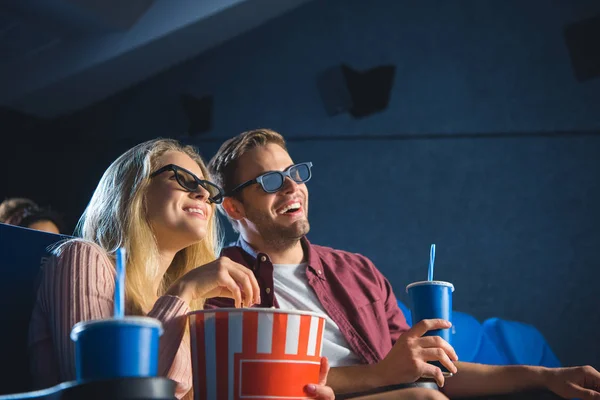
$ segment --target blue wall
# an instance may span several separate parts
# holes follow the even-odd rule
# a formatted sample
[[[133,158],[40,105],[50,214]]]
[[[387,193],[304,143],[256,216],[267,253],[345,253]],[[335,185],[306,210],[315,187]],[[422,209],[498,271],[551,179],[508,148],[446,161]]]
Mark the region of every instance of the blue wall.
[[[575,81],[563,35],[564,25],[600,12],[600,3],[596,1],[490,0],[449,1],[439,0],[408,1],[390,0],[328,0],[312,2],[243,36],[171,70],[128,92],[125,104],[121,103],[107,129],[98,131],[103,136],[107,131],[119,136],[143,135],[186,131],[186,120],[178,105],[178,95],[187,92],[197,95],[211,94],[215,96],[214,128],[209,137],[225,137],[248,128],[270,126],[285,132],[287,136],[305,136],[455,133],[470,133],[593,130],[600,129],[600,79],[581,84]],[[388,111],[357,122],[347,115],[328,119],[321,104],[315,82],[315,75],[326,68],[345,62],[358,69],[391,63],[398,67]],[[143,130],[131,130],[137,120],[147,120]]]
[[[179,94],[215,95],[214,128],[210,133],[190,139],[209,158],[224,138],[255,127],[271,127],[290,139],[290,151],[296,160],[315,163],[315,176],[310,184],[312,241],[362,253],[373,259],[390,280],[401,299],[406,283],[425,278],[429,244],[438,244],[437,277],[456,283],[455,309],[472,313],[480,319],[495,316],[532,323],[542,331],[563,363],[600,365],[600,351],[596,337],[600,327],[598,283],[600,279],[600,233],[597,225],[600,220],[600,78],[581,84],[575,80],[562,34],[565,24],[600,13],[600,1],[441,0],[399,1],[326,0],[314,2],[151,79],[71,118],[69,126],[87,138],[78,145],[83,149],[95,142],[93,154],[77,154],[80,162],[107,162],[132,143],[158,136],[183,137],[188,124],[179,104]],[[315,75],[324,69],[344,62],[358,69],[391,63],[398,67],[388,110],[358,121],[346,115],[327,118],[316,88]],[[94,185],[66,189],[78,214],[82,211]],[[97,179],[105,165],[94,166]]]

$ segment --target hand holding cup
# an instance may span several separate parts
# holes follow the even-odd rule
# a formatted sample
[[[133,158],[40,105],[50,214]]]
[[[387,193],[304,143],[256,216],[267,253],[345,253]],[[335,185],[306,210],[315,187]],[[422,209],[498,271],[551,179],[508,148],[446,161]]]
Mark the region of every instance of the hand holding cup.
[[[402,334],[390,352],[381,362],[377,364],[375,372],[379,378],[381,386],[402,383],[414,382],[421,378],[434,378],[439,386],[443,387],[445,378],[440,368],[427,362],[432,361],[438,361],[447,369],[453,373],[458,372],[453,362],[458,360],[458,356],[450,344],[439,336],[424,336],[427,332],[451,328],[451,323],[445,320],[437,319],[426,319],[419,322],[406,332]]]

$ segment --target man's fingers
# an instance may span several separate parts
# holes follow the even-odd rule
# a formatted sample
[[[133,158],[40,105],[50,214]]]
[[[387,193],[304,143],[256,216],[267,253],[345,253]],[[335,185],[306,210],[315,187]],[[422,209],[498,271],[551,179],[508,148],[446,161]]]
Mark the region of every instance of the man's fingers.
[[[441,370],[441,369],[431,364],[425,363],[422,369],[422,377],[431,378],[435,379],[436,382],[439,387],[443,387],[445,382],[445,379]]]
[[[327,357],[321,357],[321,361],[319,375],[319,385],[325,385],[327,381],[328,371],[329,373],[330,368]]]
[[[427,349],[421,349],[421,355],[422,359],[426,361],[439,361],[449,371],[453,373],[457,373],[458,371],[456,366],[452,362],[446,353],[442,349],[438,348],[429,348]]]
[[[305,386],[304,390],[309,396],[321,400],[335,400],[335,395],[333,391],[329,386],[310,384]]]
[[[333,400],[335,397],[334,393],[332,389],[326,385],[327,376],[330,368],[327,357],[321,357],[320,369],[319,374],[319,382],[317,385],[313,384],[306,385],[304,391],[311,397],[321,400]]]
[[[431,330],[443,329],[447,329],[451,327],[451,322],[441,319],[426,319],[417,323],[413,327],[403,334],[403,336],[413,337],[413,338],[422,336],[427,332]]]
[[[571,382],[568,383],[569,390],[567,396],[571,398],[579,398],[583,400],[596,400],[600,399],[600,393],[592,390],[583,388]]]
[[[447,342],[439,336],[425,336],[417,340],[419,344],[422,348],[442,348],[450,358],[450,359],[454,361],[458,361],[458,356],[455,351],[453,347]]]

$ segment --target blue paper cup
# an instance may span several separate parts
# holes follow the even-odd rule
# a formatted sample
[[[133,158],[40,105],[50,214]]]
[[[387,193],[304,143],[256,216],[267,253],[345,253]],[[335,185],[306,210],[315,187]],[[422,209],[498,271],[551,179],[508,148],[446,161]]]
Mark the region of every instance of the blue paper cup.
[[[77,381],[109,379],[123,377],[152,377],[158,374],[158,361],[159,339],[163,332],[162,325],[158,320],[147,317],[126,317],[121,319],[111,319],[84,321],[77,323],[71,331],[71,339],[75,342],[76,376]]]
[[[422,320],[427,319],[442,319],[452,322],[452,293],[455,289],[452,283],[440,281],[422,281],[409,284],[406,288],[410,301],[410,305],[413,325]],[[451,344],[451,329],[440,329],[426,332],[424,336],[440,336],[446,341]],[[445,376],[453,375],[443,365],[438,362],[431,362],[441,369]]]

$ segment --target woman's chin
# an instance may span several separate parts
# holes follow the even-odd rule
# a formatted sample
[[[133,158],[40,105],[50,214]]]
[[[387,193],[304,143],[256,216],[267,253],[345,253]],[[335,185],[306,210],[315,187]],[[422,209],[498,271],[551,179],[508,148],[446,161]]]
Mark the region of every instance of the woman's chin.
[[[198,229],[190,231],[188,235],[186,235],[189,242],[188,246],[190,246],[198,243],[202,241],[206,238],[208,232],[204,229],[198,230],[200,229]]]
[[[173,244],[176,243],[177,247],[182,249],[197,244],[205,239],[208,233],[206,227],[190,224],[178,224],[180,225],[173,226],[169,229],[163,232],[163,236],[165,240]]]

